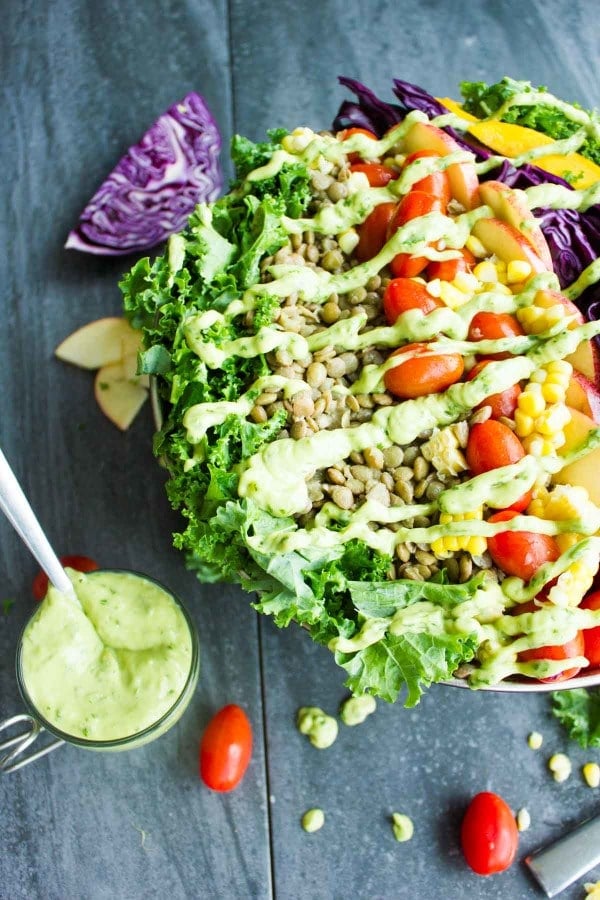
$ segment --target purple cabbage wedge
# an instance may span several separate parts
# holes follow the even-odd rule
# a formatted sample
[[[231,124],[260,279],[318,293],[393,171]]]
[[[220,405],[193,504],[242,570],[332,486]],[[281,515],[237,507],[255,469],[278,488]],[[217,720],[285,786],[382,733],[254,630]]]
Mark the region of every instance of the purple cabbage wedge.
[[[584,268],[600,255],[600,205],[590,207],[585,213],[574,210],[540,208],[535,212],[549,246],[553,261],[553,267],[563,289],[579,277]],[[333,123],[334,130],[355,126],[369,129],[380,137],[392,126],[402,120],[410,110],[419,110],[432,117],[448,113],[447,109],[434,97],[419,86],[397,79],[393,79],[393,92],[401,105],[384,102],[358,81],[342,76],[338,81],[354,93],[356,101],[344,100]],[[507,159],[502,165],[488,173],[486,177],[504,182],[510,186],[522,189],[545,182],[549,182],[571,187],[566,181],[531,164],[515,168]],[[588,318],[595,319],[600,317],[600,284],[586,288],[576,303]],[[463,148],[473,152],[478,160],[488,159],[492,153],[466,134],[446,126],[444,130]]]
[[[77,227],[69,233],[65,247],[99,255],[122,255],[151,248],[185,227],[188,218],[197,203],[217,199],[224,181],[219,161],[221,138],[215,121],[202,96],[192,91],[161,115],[136,145],[130,148],[91,199],[81,214]]]

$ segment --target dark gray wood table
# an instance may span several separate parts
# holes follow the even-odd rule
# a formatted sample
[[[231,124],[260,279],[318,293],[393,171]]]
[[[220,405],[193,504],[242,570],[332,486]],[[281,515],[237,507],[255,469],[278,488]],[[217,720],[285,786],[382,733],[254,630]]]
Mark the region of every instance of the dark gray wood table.
[[[392,76],[419,82],[434,93],[455,94],[461,78],[495,80],[505,74],[527,79],[587,105],[598,103],[600,26],[595,3],[563,0],[458,3],[327,0],[311,4],[248,0],[105,0],[2,0],[0,39],[1,272],[0,441],[58,552],[94,555],[103,565],[149,572],[188,600],[198,624],[202,645],[202,674],[197,694],[185,718],[159,742],[128,754],[104,755],[66,747],[16,774],[0,778],[0,899],[9,900],[146,900],[150,898],[362,898],[533,898],[542,896],[521,862],[492,880],[475,877],[464,865],[457,840],[461,814],[471,794],[486,788],[501,793],[514,808],[528,807],[533,825],[521,838],[520,858],[596,810],[598,796],[581,781],[580,764],[595,756],[569,744],[552,720],[545,697],[474,694],[437,686],[414,711],[381,705],[365,726],[343,729],[334,747],[317,752],[294,729],[296,708],[315,703],[334,713],[345,694],[342,676],[326,652],[293,627],[282,633],[250,610],[249,598],[236,588],[200,586],[170,543],[178,521],[164,497],[162,472],[151,455],[151,412],[146,408],[128,433],[120,434],[94,406],[91,375],[56,362],[52,350],[77,325],[121,311],[117,281],[132,260],[96,258],[62,250],[62,244],[84,203],[124,151],[165,108],[192,88],[204,94],[228,143],[234,130],[259,140],[273,126],[327,127],[343,95],[335,80],[338,73],[358,77],[389,98]],[[253,760],[242,787],[228,796],[212,794],[197,777],[197,738],[212,712],[231,701],[246,707],[256,733]],[[29,586],[37,567],[4,519],[0,523],[0,599],[16,601],[7,615],[0,611],[0,717],[20,711],[13,661],[17,638],[33,607]],[[546,772],[547,757],[567,749],[575,763],[572,779],[557,786]],[[394,809],[408,813],[415,821],[415,837],[405,845],[394,841],[388,817]],[[322,805],[328,818],[322,831],[309,836],[300,829],[300,815],[310,806]],[[525,738],[534,727],[546,737],[542,751],[530,751]],[[565,893],[566,899],[583,897],[580,885]]]

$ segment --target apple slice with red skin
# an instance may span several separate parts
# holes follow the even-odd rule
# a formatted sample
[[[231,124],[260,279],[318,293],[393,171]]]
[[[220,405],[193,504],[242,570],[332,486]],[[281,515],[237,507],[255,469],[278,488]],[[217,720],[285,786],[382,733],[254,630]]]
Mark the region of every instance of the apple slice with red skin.
[[[533,273],[540,273],[548,271],[548,267],[534,251],[531,245],[514,226],[495,218],[484,218],[479,220],[473,225],[472,233],[484,246],[488,250],[506,263],[517,260],[529,263]]]
[[[443,157],[462,149],[453,138],[441,129],[430,123],[415,123],[405,136],[404,143],[404,149],[408,154],[424,150],[431,150]],[[449,181],[452,196],[468,210],[472,209],[479,205],[479,181],[475,167],[472,162],[453,164],[446,169]]]
[[[578,371],[574,370],[569,383],[566,394],[565,401],[568,406],[583,413],[591,418],[596,424],[600,424],[600,391],[591,381]]]
[[[535,252],[545,264],[548,270],[552,270],[553,263],[549,247],[542,231],[529,207],[524,193],[514,189],[501,182],[495,181],[488,181],[480,184],[479,191],[481,202],[489,206],[496,217],[515,228],[529,243]]]
[[[584,340],[578,346],[575,351],[565,358],[576,370],[586,377],[592,384],[600,386],[600,354],[595,342],[591,340]],[[571,329],[585,323],[585,318],[577,306],[559,291],[545,289],[537,292],[535,302],[546,301],[545,305],[550,306],[560,302],[571,320],[568,326]]]
[[[103,366],[117,363],[127,355],[138,351],[141,347],[141,332],[132,328],[128,321],[121,317],[105,317],[88,323],[66,337],[56,349],[55,354],[60,360],[77,366],[81,368],[93,370]]]
[[[580,459],[566,466],[551,477],[554,483],[575,485],[584,487],[595,504],[600,506],[600,479],[598,475],[600,468],[600,446]],[[588,416],[576,409],[570,409],[571,415],[571,421],[565,426],[565,443],[559,453],[563,455],[581,444],[589,432],[599,426]]]

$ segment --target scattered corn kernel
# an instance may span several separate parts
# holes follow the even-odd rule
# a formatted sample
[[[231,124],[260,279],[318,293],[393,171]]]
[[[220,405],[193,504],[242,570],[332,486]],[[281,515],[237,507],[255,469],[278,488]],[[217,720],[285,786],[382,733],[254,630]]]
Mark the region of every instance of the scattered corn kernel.
[[[441,279],[432,279],[431,281],[427,282],[426,287],[428,293],[433,297],[437,299],[441,296]]]
[[[464,293],[471,294],[476,291],[476,290],[479,285],[479,281],[474,274],[466,272],[459,272],[452,282],[453,286]]]
[[[559,384],[548,381],[542,385],[542,396],[547,403],[558,403],[564,401],[565,395],[564,388]]]
[[[392,815],[392,829],[395,837],[398,842],[405,842],[411,839],[414,833],[414,825],[411,819],[407,815],[395,812]]]
[[[541,390],[535,390],[533,385],[522,391],[518,398],[518,408],[525,414],[530,417],[535,418],[541,415],[545,408],[545,402]]]
[[[516,817],[517,828],[519,832],[524,832],[530,827],[531,823],[531,817],[528,810],[526,808],[522,808],[518,810]]]
[[[474,235],[470,235],[465,244],[466,248],[478,259],[483,259],[488,256],[488,250],[484,246]]]
[[[507,265],[506,276],[506,280],[509,284],[525,280],[532,274],[532,269],[530,264],[526,261],[512,260]]]
[[[524,412],[521,408],[517,408],[514,414],[515,428],[516,434],[520,437],[525,437],[532,434],[534,427],[534,420],[531,415]],[[519,395],[519,401],[523,395]]]
[[[559,783],[566,781],[570,777],[572,770],[572,765],[568,756],[563,753],[556,753],[548,760],[548,767],[552,773],[555,781]]]
[[[586,900],[600,900],[600,881],[595,883],[584,883],[584,888],[586,891]]]
[[[434,540],[431,544],[431,551],[438,559],[445,559],[452,553],[462,550],[466,550],[473,556],[481,556],[486,552],[487,544],[485,537],[465,534],[467,535],[450,535]],[[440,514],[439,524],[443,525],[453,522],[472,520],[482,520],[483,512],[482,507],[464,514],[453,515],[446,513]]]
[[[533,750],[540,749],[543,743],[543,738],[542,734],[536,731],[532,731],[529,735],[527,739],[528,746]]]
[[[303,127],[299,127],[283,138],[281,143],[284,150],[290,153],[299,153],[305,150],[316,134],[309,128]]]
[[[301,821],[302,828],[309,833],[313,833],[319,830],[323,827],[325,820],[325,816],[323,810],[317,808],[313,808],[306,811],[303,815]]]
[[[469,298],[463,291],[456,288],[452,283],[444,281],[440,281],[440,297],[449,309],[455,309],[465,304]]]
[[[338,236],[338,243],[340,248],[345,254],[350,255],[358,244],[359,240],[358,232],[354,228],[350,228],[349,230],[343,233]]]
[[[489,260],[484,260],[476,265],[473,270],[473,274],[479,281],[494,283],[498,281],[498,271],[495,265]]]
[[[587,785],[592,788],[597,788],[600,784],[600,766],[594,762],[588,762],[582,768],[582,774]]]

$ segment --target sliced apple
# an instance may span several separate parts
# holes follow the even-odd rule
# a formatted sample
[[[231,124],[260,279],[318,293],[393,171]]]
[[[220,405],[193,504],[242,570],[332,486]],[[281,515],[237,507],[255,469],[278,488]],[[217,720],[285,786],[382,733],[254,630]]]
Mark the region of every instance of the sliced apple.
[[[549,247],[542,231],[529,207],[524,193],[497,181],[482,182],[479,189],[481,201],[490,207],[496,217],[514,227],[530,244],[535,252],[545,264],[548,270],[552,270],[553,263]]]
[[[141,343],[141,333],[133,328],[126,319],[118,317],[106,317],[91,322],[83,326],[65,338],[55,351],[55,355],[63,361],[85,369],[97,369],[103,366],[119,362],[123,357],[140,349]]]
[[[600,471],[600,446],[580,459],[566,466],[559,472],[552,476],[552,482],[563,484],[570,484],[584,487],[595,504],[600,505],[600,479],[597,475]],[[593,420],[582,412],[571,408],[571,420],[565,428],[565,443],[560,451],[562,455],[573,449],[582,443],[588,435],[589,431],[598,427]]]
[[[591,418],[596,424],[600,424],[600,392],[591,381],[578,371],[574,371],[571,377],[566,394],[566,401],[567,405]]]
[[[472,232],[490,252],[495,254],[498,258],[507,263],[513,260],[519,260],[529,263],[534,274],[549,271],[546,265],[533,249],[529,241],[525,239],[517,229],[511,225],[496,218],[484,218],[477,221],[473,227]]]
[[[405,136],[404,147],[408,154],[422,150],[433,150],[441,156],[445,156],[462,149],[458,143],[449,135],[441,129],[427,123],[415,123]],[[452,196],[467,209],[472,209],[479,204],[479,182],[475,167],[472,162],[454,164],[447,168],[447,172]]]
[[[95,377],[94,390],[96,400],[103,413],[121,430],[127,430],[148,396],[147,383],[147,376],[135,376],[135,354],[130,354],[119,362],[107,365],[99,369]]]

